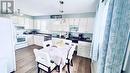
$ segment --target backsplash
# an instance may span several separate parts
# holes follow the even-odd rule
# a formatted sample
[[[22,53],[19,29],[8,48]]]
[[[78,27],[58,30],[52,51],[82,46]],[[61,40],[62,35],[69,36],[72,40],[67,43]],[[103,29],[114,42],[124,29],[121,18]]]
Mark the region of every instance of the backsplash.
[[[81,41],[92,42],[93,34],[91,33],[86,33],[72,32],[53,32],[52,35],[52,37],[59,38],[70,39],[68,40],[77,39],[79,41]]]

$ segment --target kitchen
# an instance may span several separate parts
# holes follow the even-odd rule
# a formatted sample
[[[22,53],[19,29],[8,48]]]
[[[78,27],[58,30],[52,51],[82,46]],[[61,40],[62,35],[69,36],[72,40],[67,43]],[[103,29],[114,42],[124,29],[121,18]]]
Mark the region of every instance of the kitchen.
[[[38,43],[38,39],[36,40],[32,39],[35,38],[39,38],[35,36],[40,36],[41,34],[41,37],[43,33],[47,35],[48,33],[48,37],[52,35],[52,37],[62,38],[62,37],[66,39],[70,39],[75,36],[75,39],[77,36],[77,40],[85,41],[85,38],[87,38],[87,33],[89,37],[90,36],[89,38],[88,36],[88,39],[91,38],[89,39],[91,40],[87,40],[91,42],[92,40],[92,36],[94,24],[94,14],[93,16],[87,17],[87,16],[83,18],[84,17],[75,18],[71,18],[55,19],[36,19],[35,17],[35,19],[23,16],[16,16],[12,17],[14,21],[14,23],[16,27],[16,35],[19,35],[23,33],[24,33],[23,36],[26,36],[26,40],[25,40],[28,45],[38,44],[36,45],[42,46],[42,44],[40,45],[40,40]],[[86,37],[83,38],[83,36],[85,36],[86,34]],[[79,35],[80,37],[78,40]],[[65,21],[64,22],[64,23],[61,22]],[[54,28],[49,28],[52,27]],[[17,34],[18,32],[19,34]],[[37,40],[37,44],[36,42]],[[76,17],[76,14],[75,15]],[[58,27],[55,27],[56,26]]]
[[[26,36],[23,38],[25,38],[24,42],[20,44],[16,44],[16,51],[26,47],[35,45],[43,47],[45,41],[50,40],[55,41],[64,39],[69,40],[73,41],[71,42],[73,43],[77,45],[77,46],[76,50],[75,50],[78,56],[86,58],[91,59],[91,46],[93,33],[94,21],[94,16],[96,15],[88,16],[86,15],[85,17],[79,16],[81,17],[75,17],[77,18],[71,17],[59,19],[40,19],[34,18],[36,19],[32,18],[33,19],[22,16],[22,20],[20,20],[20,22],[17,21],[19,16],[15,17],[14,21],[18,23],[15,23],[13,24],[16,24],[16,28],[21,27],[23,28],[21,29],[16,29],[16,31],[24,30],[22,31],[25,31],[20,33],[20,34],[22,33],[21,37],[22,36]],[[23,25],[19,24],[19,23],[23,23]],[[73,15],[75,16],[78,14]],[[84,28],[82,27],[83,25],[84,27]],[[94,12],[93,14],[95,14]],[[85,15],[84,13],[83,15]],[[52,27],[54,28],[51,28]]]
[[[57,12],[57,10],[54,10],[58,13],[53,13],[46,15],[38,15],[34,16],[28,15],[24,13],[24,8],[19,6],[22,6],[22,1],[16,0],[16,6],[18,9],[16,10],[18,14],[15,16],[11,17],[12,21],[13,19],[13,24],[14,24],[16,28],[16,32],[15,33],[17,38],[16,39],[16,65],[17,63],[16,69],[18,73],[23,69],[24,71],[24,68],[20,69],[18,68],[22,67],[21,64],[17,64],[20,62],[19,56],[17,56],[17,51],[18,51],[25,48],[32,46],[36,46],[43,47],[45,41],[51,40],[54,42],[60,40],[69,40],[76,45],[75,51],[78,56],[80,57],[87,58],[88,60],[88,62],[90,62],[91,56],[91,46],[93,35],[94,28],[95,14],[96,16],[95,8],[93,9],[88,8],[88,12],[66,13]],[[57,9],[61,8],[59,6],[63,7],[62,6],[62,4],[59,3],[54,1],[57,6],[58,6]],[[92,4],[93,2],[95,7],[97,5],[96,1],[92,1]],[[91,64],[85,65],[87,66],[91,66],[89,65]],[[90,67],[88,69],[88,71],[90,71]],[[48,0],[46,3],[49,2]],[[84,68],[83,73],[85,70]],[[63,5],[67,3],[63,2],[65,3]],[[50,3],[47,4],[50,5]],[[26,3],[29,4],[31,3]],[[34,9],[36,10],[35,7]],[[20,54],[23,55],[25,54]],[[27,59],[22,59],[25,60]],[[87,59],[86,62],[87,64]],[[33,13],[31,14],[33,15]],[[20,55],[19,53],[18,55]],[[20,42],[22,43],[19,43]],[[24,62],[23,63],[24,65]],[[26,73],[26,70],[25,71]]]
[[[5,24],[0,27],[0,31],[2,34],[0,40],[2,45],[0,47],[1,52],[0,55],[0,73],[44,73],[42,72],[51,73],[129,73],[129,68],[128,64],[129,58],[129,41],[130,35],[129,22],[129,18],[128,11],[127,7],[122,7],[128,5],[128,0],[125,1],[121,0],[76,0],[36,0],[14,0],[4,1],[2,0],[0,6],[1,10],[0,19],[0,24]],[[9,8],[13,12],[9,14]]]

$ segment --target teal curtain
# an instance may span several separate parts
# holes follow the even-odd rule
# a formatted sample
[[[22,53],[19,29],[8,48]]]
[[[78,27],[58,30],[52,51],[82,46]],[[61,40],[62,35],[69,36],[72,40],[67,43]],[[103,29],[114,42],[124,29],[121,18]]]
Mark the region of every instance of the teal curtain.
[[[121,72],[123,61],[124,58],[127,45],[129,29],[130,25],[130,0],[108,0],[109,2],[108,10],[106,20],[104,33],[103,42],[99,48],[99,52],[98,65],[98,73],[121,73]]]

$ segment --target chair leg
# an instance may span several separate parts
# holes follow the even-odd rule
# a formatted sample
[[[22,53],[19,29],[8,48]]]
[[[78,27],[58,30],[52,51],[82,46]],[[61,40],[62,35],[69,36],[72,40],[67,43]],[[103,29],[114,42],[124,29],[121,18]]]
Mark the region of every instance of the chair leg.
[[[48,73],[51,73],[51,70],[49,66],[48,71]]]
[[[38,66],[38,73],[40,73],[40,68]]]
[[[70,73],[70,65],[69,67],[70,63],[70,60],[68,58],[68,65],[67,63],[68,73]]]
[[[71,60],[71,66],[73,66],[73,60]]]
[[[38,73],[40,73],[40,68],[38,67],[39,63],[37,62]]]
[[[58,68],[57,72],[60,72],[60,65],[58,65],[57,68]]]

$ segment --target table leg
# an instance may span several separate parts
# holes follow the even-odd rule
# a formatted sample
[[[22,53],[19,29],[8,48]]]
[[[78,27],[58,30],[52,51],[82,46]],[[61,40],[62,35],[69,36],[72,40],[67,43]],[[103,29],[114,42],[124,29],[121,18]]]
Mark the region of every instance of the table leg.
[[[56,66],[58,67],[58,71],[57,69],[58,73],[60,72],[60,65]]]
[[[70,73],[70,60],[68,58],[67,70],[68,68],[68,73]]]

